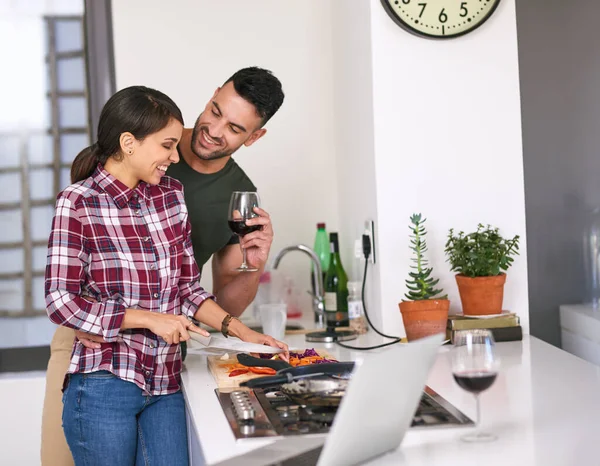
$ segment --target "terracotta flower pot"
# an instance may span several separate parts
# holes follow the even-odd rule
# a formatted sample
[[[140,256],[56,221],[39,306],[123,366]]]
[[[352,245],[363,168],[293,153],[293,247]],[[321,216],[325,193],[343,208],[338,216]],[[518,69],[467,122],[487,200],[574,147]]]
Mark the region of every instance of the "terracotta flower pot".
[[[456,275],[456,279],[462,304],[463,313],[466,315],[483,315],[498,314],[502,312],[504,286],[506,279],[506,274],[502,273],[496,276],[470,278],[461,274]]]
[[[450,302],[446,299],[431,299],[433,300],[405,301],[399,303],[399,307],[401,312],[407,337],[409,341],[440,333],[445,333]]]

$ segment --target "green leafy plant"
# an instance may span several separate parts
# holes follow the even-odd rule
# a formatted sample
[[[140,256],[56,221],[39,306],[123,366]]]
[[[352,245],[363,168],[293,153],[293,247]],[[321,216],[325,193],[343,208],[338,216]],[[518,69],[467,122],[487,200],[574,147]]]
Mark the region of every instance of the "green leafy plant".
[[[406,284],[409,291],[405,295],[407,299],[413,301],[433,299],[443,291],[435,288],[440,279],[431,278],[432,268],[428,267],[428,263],[423,254],[427,251],[426,239],[425,241],[426,231],[424,225],[425,220],[420,213],[414,214],[410,217],[411,225],[408,226],[412,233],[410,237],[411,249],[414,253],[412,260],[414,264],[409,267],[414,270],[409,273],[409,279],[406,280]],[[446,296],[436,298],[439,299],[446,299]]]
[[[495,276],[508,269],[512,264],[514,260],[512,256],[518,255],[519,239],[518,235],[511,239],[503,238],[499,233],[499,229],[479,224],[476,232],[465,235],[462,231],[455,235],[453,229],[449,230],[448,239],[445,246],[445,252],[451,266],[451,270],[472,278],[476,277]]]

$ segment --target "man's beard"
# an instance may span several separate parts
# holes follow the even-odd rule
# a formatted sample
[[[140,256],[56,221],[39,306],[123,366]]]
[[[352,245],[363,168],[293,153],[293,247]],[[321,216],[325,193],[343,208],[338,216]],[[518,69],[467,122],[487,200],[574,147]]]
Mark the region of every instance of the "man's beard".
[[[225,150],[216,150],[206,155],[205,155],[195,150],[196,142],[200,136],[200,132],[203,131],[208,132],[206,128],[202,126],[198,126],[198,122],[197,122],[193,129],[191,141],[191,149],[194,154],[199,158],[206,161],[215,160],[226,157],[231,155],[235,151]]]

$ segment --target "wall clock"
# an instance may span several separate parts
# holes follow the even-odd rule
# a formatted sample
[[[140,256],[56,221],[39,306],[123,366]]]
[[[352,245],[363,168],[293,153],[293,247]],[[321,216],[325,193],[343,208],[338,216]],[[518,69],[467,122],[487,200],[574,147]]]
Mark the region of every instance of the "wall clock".
[[[454,38],[468,33],[479,27],[490,17],[497,7],[501,0],[381,0],[383,7],[395,23],[409,32],[422,37],[438,39],[445,39]]]

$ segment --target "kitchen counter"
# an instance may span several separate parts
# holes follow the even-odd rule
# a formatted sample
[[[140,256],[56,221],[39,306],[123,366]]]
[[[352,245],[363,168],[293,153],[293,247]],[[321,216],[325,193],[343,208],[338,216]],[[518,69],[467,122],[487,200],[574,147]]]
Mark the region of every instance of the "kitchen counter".
[[[540,465],[551,466],[600,464],[600,447],[598,436],[600,429],[600,368],[530,336],[525,336],[522,342],[497,343],[497,350],[501,360],[501,370],[495,384],[481,395],[482,428],[499,436],[493,443],[470,444],[460,441],[459,436],[473,428],[436,428],[409,430],[397,451],[371,461],[369,465],[499,465]],[[268,444],[273,440],[247,440],[236,442],[214,392],[216,384],[208,369],[205,356],[189,355],[182,375],[189,417],[190,437],[193,465],[214,464]],[[472,419],[476,417],[474,397],[457,386],[452,377],[448,355],[449,346],[442,346],[430,375],[427,384]],[[306,343],[303,335],[295,335],[285,339],[292,348],[322,347],[342,360],[353,360],[365,353],[348,350],[332,345]],[[371,332],[348,344],[367,346],[381,341]]]

